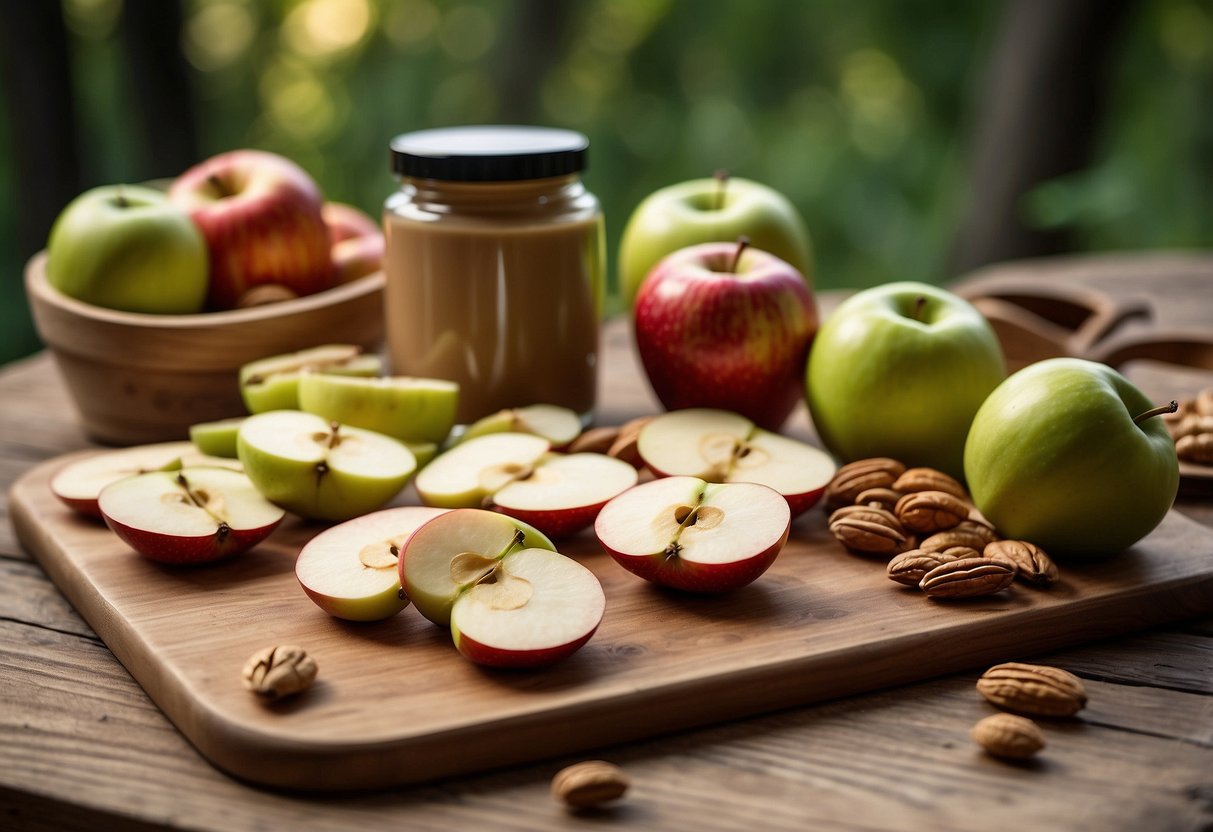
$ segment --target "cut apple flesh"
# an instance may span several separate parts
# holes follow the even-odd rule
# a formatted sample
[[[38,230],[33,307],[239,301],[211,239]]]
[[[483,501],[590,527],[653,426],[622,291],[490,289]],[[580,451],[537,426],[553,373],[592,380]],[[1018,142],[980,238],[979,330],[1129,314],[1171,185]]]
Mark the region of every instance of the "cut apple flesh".
[[[601,454],[582,453],[569,455],[547,454],[540,458],[527,476],[514,478],[493,492],[491,499],[496,509],[536,526],[550,536],[561,537],[573,534],[592,523],[604,504],[636,484],[638,477],[636,470],[629,464]]]
[[[144,473],[118,481],[102,490],[98,502],[107,525],[135,550],[152,559],[170,563],[186,563],[217,559],[242,552],[264,539],[282,519],[284,512],[264,499],[245,475],[224,468],[184,468],[178,471]]]
[[[299,377],[298,397],[300,409],[346,424],[371,430],[409,442],[443,442],[455,422],[459,393],[459,384],[445,380],[407,377],[369,378],[321,373],[305,373]]]
[[[496,433],[474,438],[461,443],[434,460],[419,473],[415,481],[416,490],[427,505],[450,508],[475,507],[482,505],[485,499],[510,482],[526,475],[550,447],[547,440],[537,436],[515,433]]]
[[[266,358],[244,365],[239,372],[240,389],[247,408],[252,414],[274,410],[299,408],[298,387],[300,375],[305,372],[313,372],[360,376],[377,376],[383,368],[379,356],[361,354],[361,348],[353,345],[327,345],[294,353]]]
[[[605,597],[597,578],[586,568],[572,559],[546,549],[525,549],[507,554],[487,581],[483,579],[455,600],[451,615],[452,636],[459,651],[472,661],[489,666],[520,668],[543,666],[565,658],[586,643],[600,625],[605,609]]]
[[[646,465],[658,476],[682,475],[696,477],[712,482],[750,482],[766,485],[784,495],[795,515],[817,503],[836,470],[836,464],[828,454],[808,444],[760,429],[749,420],[732,412],[709,409],[688,409],[664,414],[653,419],[640,432],[638,450]]]
[[[547,404],[534,404],[516,408],[509,408],[479,419],[467,428],[463,438],[469,439],[498,432],[530,433],[547,439],[553,448],[563,448],[573,441],[582,431],[580,416],[568,408]]]
[[[400,562],[400,583],[420,614],[436,624],[450,627],[451,607],[462,592],[479,582],[490,572],[496,562],[510,552],[520,548],[555,549],[546,537],[503,515],[478,509],[460,509],[442,515],[422,525],[407,541]],[[480,558],[478,571],[471,557]]]
[[[295,569],[297,579],[305,592],[320,608],[334,617],[355,621],[372,621],[385,619],[404,609],[409,602],[399,583],[399,554],[410,535],[424,523],[444,513],[443,509],[409,506],[377,511],[328,528],[311,539],[300,552]]]
[[[191,442],[180,441],[138,446],[99,453],[69,464],[57,472],[50,481],[50,489],[64,504],[76,511],[97,518],[102,517],[97,502],[100,491],[113,482],[136,474],[160,470],[177,463],[183,456],[198,452]]]

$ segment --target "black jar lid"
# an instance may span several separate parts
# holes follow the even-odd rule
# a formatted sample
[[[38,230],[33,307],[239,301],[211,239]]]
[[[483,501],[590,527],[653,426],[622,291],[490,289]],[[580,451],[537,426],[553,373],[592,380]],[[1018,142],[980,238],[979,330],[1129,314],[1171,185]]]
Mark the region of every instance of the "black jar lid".
[[[424,130],[399,135],[390,142],[392,171],[398,175],[417,178],[467,182],[512,181],[564,176],[585,170],[589,139],[579,132],[554,128],[523,126],[467,126]]]

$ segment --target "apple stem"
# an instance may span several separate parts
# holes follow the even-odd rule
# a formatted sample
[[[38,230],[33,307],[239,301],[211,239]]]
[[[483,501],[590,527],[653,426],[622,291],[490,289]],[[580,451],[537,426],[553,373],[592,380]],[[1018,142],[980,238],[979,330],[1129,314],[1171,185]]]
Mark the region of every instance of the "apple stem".
[[[924,296],[921,295],[916,298],[912,316],[915,321],[922,321],[922,311],[928,299]]]
[[[117,207],[122,208],[127,208],[130,204],[120,184],[116,189],[114,201]]]
[[[515,549],[523,545],[525,541],[525,533],[520,529],[516,529],[512,540],[500,554],[495,558],[499,561]]]
[[[1178,402],[1173,400],[1168,404],[1159,406],[1146,411],[1140,414],[1133,419],[1134,423],[1139,425],[1147,420],[1160,415],[1177,412],[1178,408]]]
[[[736,273],[741,258],[743,253],[750,245],[750,239],[745,234],[738,237],[737,248],[731,261],[728,270],[731,273]]]
[[[216,174],[212,173],[206,178],[211,187],[217,191],[220,198],[228,197],[232,195],[232,191],[227,186],[225,182]]]
[[[332,449],[337,447],[341,440],[338,435],[340,427],[339,423],[333,420],[330,424],[330,435],[328,441],[328,448]]]
[[[730,174],[727,170],[719,169],[713,174],[717,184],[715,195],[715,210],[719,211],[723,208],[726,189]]]

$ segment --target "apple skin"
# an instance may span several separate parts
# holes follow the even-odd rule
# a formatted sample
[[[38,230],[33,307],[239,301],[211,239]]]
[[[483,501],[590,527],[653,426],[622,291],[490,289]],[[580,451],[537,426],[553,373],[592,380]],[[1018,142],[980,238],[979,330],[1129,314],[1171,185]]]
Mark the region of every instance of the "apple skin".
[[[636,207],[624,228],[619,248],[619,284],[626,303],[632,306],[640,287],[655,265],[667,255],[684,248],[706,242],[734,241],[746,235],[754,247],[769,252],[791,264],[809,282],[813,274],[813,259],[809,233],[803,219],[790,201],[777,191],[763,184],[742,178],[728,178],[721,198],[721,184],[716,178],[702,178],[664,187],[652,193]]]
[[[331,251],[331,257],[333,265],[333,285],[345,284],[382,270],[385,254],[385,240],[382,235],[376,234],[346,239],[334,244]]]
[[[596,504],[568,509],[546,511],[530,510],[494,505],[491,509],[534,527],[550,538],[558,539],[572,536],[592,524],[597,515],[609,500],[605,500]]]
[[[777,430],[804,396],[804,366],[819,322],[811,289],[793,266],[766,252],[747,247],[739,256],[736,273],[729,270],[738,250],[737,242],[706,243],[681,250],[661,260],[641,287],[634,305],[634,331],[640,357],[655,393],[668,410],[707,406],[741,413],[766,429]]]
[[[458,626],[453,622],[451,628],[452,638],[456,648],[464,657],[477,664],[489,667],[524,670],[545,667],[561,661],[576,652],[590,640],[597,630],[597,626],[583,637],[564,645],[540,650],[523,651],[504,651],[481,643],[459,630]]]
[[[121,185],[95,188],[76,197],[57,217],[48,240],[47,282],[64,294],[90,304],[122,311],[158,314],[187,314],[201,311],[207,294],[209,261],[205,240],[188,215],[157,190],[138,186]]]
[[[318,185],[301,167],[280,155],[245,148],[217,155],[187,170],[173,182],[168,193],[173,202],[188,212],[206,240],[210,255],[210,288],[207,305],[214,309],[232,309],[247,290],[261,284],[280,284],[302,297],[329,287],[332,279],[329,232],[322,215],[323,199]]]
[[[845,300],[822,324],[810,352],[806,376],[806,397],[812,420],[824,445],[844,462],[879,456],[895,457],[909,466],[931,466],[958,478],[963,476],[963,446],[973,417],[989,393],[1005,378],[1005,366],[999,342],[990,325],[971,304],[946,290],[916,282],[896,282],[862,291]],[[914,318],[919,299],[923,299],[918,319]]]
[[[1031,364],[1010,377],[990,395],[975,417],[965,445],[965,471],[975,505],[1005,537],[1032,541],[1054,557],[1079,559],[1112,555],[1129,547],[1153,530],[1168,512],[1178,491],[1179,475],[1175,447],[1162,419],[1156,416],[1136,425],[1133,419],[1156,405],[1119,373],[1105,365],[1073,358],[1057,358]]]
[[[379,223],[360,209],[347,203],[329,201],[322,204],[322,215],[329,235],[330,245],[335,245],[344,240],[373,235],[383,235]]]

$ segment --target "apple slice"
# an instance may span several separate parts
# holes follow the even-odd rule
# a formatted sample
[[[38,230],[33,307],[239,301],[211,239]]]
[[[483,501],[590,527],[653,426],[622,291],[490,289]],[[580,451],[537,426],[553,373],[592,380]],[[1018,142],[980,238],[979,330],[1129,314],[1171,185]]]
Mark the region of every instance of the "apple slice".
[[[532,525],[551,537],[565,537],[576,533],[590,525],[607,502],[636,484],[638,480],[637,470],[627,463],[601,454],[583,453],[566,455],[550,453],[540,456],[529,475],[511,481],[488,498],[495,509]]]
[[[298,383],[301,373],[308,372],[361,376],[378,376],[383,368],[379,356],[362,354],[361,348],[355,345],[332,344],[257,360],[242,366],[239,373],[239,385],[246,407],[253,414],[282,409],[299,409]]]
[[[531,470],[536,462],[549,450],[549,442],[541,437],[517,433],[494,433],[462,442],[436,458],[417,475],[414,485],[423,502],[428,505],[449,508],[480,507],[486,499],[512,480]]]
[[[420,612],[434,623],[450,627],[453,640],[461,654],[478,664],[507,668],[528,668],[544,666],[563,659],[584,645],[598,628],[605,610],[605,597],[597,578],[581,564],[554,551],[546,539],[503,515],[476,509],[459,509],[427,522],[406,541],[400,560],[401,584]]]
[[[522,407],[505,409],[484,417],[471,424],[463,434],[462,439],[468,439],[500,432],[526,433],[540,436],[548,440],[552,449],[560,450],[570,444],[583,431],[580,417],[569,408],[547,404],[534,404]]]
[[[214,457],[237,458],[236,439],[239,428],[245,417],[233,418],[195,424],[189,427],[189,438],[201,453]]]
[[[223,468],[202,467],[144,473],[122,479],[105,487],[99,495],[98,504],[106,524],[124,541],[140,554],[152,560],[172,564],[197,564],[226,558],[246,551],[265,539],[283,519],[284,511],[263,498],[246,475]]]
[[[444,513],[443,509],[408,506],[381,510],[346,521],[321,532],[304,545],[296,562],[296,576],[305,593],[323,610],[334,617],[354,621],[374,621],[390,618],[410,603],[400,584],[398,562],[400,549],[411,534],[424,523]]]
[[[405,377],[371,378],[313,373],[304,373],[298,381],[299,408],[337,422],[378,432],[404,441],[442,443],[455,423],[459,384],[445,380]]]
[[[94,454],[66,465],[53,476],[49,485],[53,494],[71,509],[85,515],[97,518],[102,517],[98,504],[98,496],[103,488],[118,480],[145,472],[162,470],[180,460],[184,455],[196,452],[195,446],[191,442],[178,441],[136,446]]]
[[[712,482],[754,482],[773,488],[787,499],[793,515],[801,514],[818,502],[838,467],[830,455],[808,444],[761,429],[748,419],[735,413],[716,409],[697,408],[667,412],[653,419],[640,430],[637,450],[647,466],[659,477],[680,475],[697,477]]]
[[[625,568],[644,579],[669,587],[690,592],[715,593],[735,589],[755,581],[775,560],[787,540],[792,516],[787,500],[771,488],[754,483],[709,483],[694,477],[674,476],[638,485],[606,504],[595,522],[595,533],[604,549]]]
[[[452,573],[452,562],[459,554],[471,552],[479,557],[498,558],[518,547],[556,550],[550,540],[526,524],[501,514],[478,509],[459,509],[442,515],[421,526],[406,542],[399,560],[399,581],[419,613],[432,622],[449,628],[451,611],[456,600],[469,584]]]
[[[342,521],[381,508],[400,492],[415,469],[416,459],[404,444],[388,436],[327,421],[316,415],[292,410],[277,410],[248,417],[238,433],[238,454],[248,476],[267,499],[301,516],[317,519]]]

